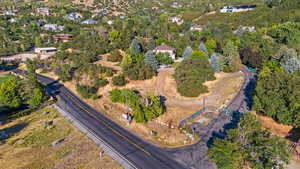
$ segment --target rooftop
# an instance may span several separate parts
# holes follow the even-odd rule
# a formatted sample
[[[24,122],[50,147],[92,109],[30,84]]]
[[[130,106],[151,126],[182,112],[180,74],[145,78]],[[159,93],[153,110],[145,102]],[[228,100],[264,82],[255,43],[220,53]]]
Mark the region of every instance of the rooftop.
[[[172,47],[164,44],[161,45],[156,47],[154,50],[170,50],[174,51],[176,49]]]

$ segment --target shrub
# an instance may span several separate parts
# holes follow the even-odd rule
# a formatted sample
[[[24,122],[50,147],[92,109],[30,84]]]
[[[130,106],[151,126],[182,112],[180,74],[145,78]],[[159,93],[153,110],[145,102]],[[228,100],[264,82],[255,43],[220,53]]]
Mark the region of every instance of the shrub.
[[[206,86],[203,85],[204,82],[209,80],[213,80],[215,79],[214,74],[214,72],[210,66],[210,65],[207,59],[205,58],[199,59],[201,58],[192,58],[194,57],[186,59],[176,68],[174,76],[177,84],[177,90],[182,96],[191,97],[197,97],[199,94],[204,93],[208,91]]]
[[[170,54],[164,53],[160,53],[156,55],[156,58],[159,64],[162,65],[169,65],[174,63],[173,60],[169,55]]]
[[[96,95],[98,89],[94,87],[85,85],[82,85],[76,84],[76,90],[83,98],[90,99],[96,99],[98,98],[97,93]]]
[[[112,80],[113,85],[118,86],[122,86],[126,85],[127,81],[124,76],[125,75],[120,75],[113,77]]]
[[[161,101],[159,96],[150,95],[146,97],[142,97],[141,95],[134,91],[129,89],[121,89],[123,90],[117,89],[113,89],[113,90],[109,92],[110,99],[114,102],[125,104],[129,105],[129,106],[133,111],[134,116],[134,120],[139,123],[144,123],[163,114],[164,110],[164,107]]]
[[[95,78],[94,83],[95,88],[98,88],[106,86],[109,82],[105,79],[99,78]]]
[[[150,79],[154,76],[156,75],[156,71],[150,66],[143,63],[138,63],[134,64],[131,64],[127,66],[124,67],[124,73],[129,79],[134,80],[143,80]]]
[[[115,62],[121,62],[123,58],[123,57],[120,53],[118,49],[115,49],[115,50],[111,52],[111,54],[107,59],[108,61]]]

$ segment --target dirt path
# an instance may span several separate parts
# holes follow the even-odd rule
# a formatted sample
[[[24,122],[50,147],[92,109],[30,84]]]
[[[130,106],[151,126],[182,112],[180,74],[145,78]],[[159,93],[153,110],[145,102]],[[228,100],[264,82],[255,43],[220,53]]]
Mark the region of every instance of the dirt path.
[[[0,60],[7,61],[19,60],[26,61],[28,59],[34,59],[39,57],[39,55],[35,53],[31,53],[29,52],[27,53],[22,53],[10,56],[8,56],[0,57]],[[50,52],[50,53],[42,55],[40,55],[40,58],[43,60],[48,58],[54,55],[56,53],[54,52]]]
[[[198,106],[202,106],[203,104],[203,99],[205,99],[205,104],[210,105],[214,105],[216,101],[216,100],[220,99],[220,97],[227,97],[229,98],[224,100],[230,100],[230,96],[226,95],[222,96],[219,96],[223,94],[222,93],[221,91],[215,91],[205,94],[199,96],[200,98],[196,100],[191,100],[193,99],[188,100],[178,99],[178,98],[167,96],[170,94],[165,92],[166,85],[166,79],[170,72],[174,72],[174,68],[169,68],[167,69],[163,69],[159,70],[158,78],[156,84],[156,88],[155,92],[159,95],[166,97],[166,103],[170,105],[174,105],[182,107]],[[224,82],[218,81],[217,81],[215,85],[218,86],[222,85],[224,90],[224,84],[221,84]],[[236,75],[237,78],[241,72],[237,72]]]

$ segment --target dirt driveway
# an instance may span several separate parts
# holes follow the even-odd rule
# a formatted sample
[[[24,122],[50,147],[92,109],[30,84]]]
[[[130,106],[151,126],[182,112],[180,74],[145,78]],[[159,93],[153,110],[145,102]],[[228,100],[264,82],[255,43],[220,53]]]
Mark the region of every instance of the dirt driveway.
[[[166,101],[167,104],[175,106],[187,107],[192,106],[201,106],[203,103],[203,99],[205,99],[205,103],[208,104],[216,105],[220,106],[220,104],[226,104],[227,101],[230,100],[239,89],[243,81],[243,74],[240,72],[232,73],[228,74],[224,73],[220,73],[216,74],[217,80],[203,83],[208,87],[210,92],[201,95],[195,98],[189,98],[181,96],[177,91],[176,87],[176,83],[172,76],[174,72],[174,68],[169,68],[167,69],[160,69],[156,83],[156,91],[155,91],[158,95],[165,96],[167,100]]]

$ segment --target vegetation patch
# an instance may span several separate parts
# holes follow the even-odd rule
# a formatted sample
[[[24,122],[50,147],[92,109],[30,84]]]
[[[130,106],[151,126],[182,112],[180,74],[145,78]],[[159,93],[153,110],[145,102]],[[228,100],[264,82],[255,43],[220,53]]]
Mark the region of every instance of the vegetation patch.
[[[202,59],[198,58],[190,58],[185,60],[176,68],[174,76],[175,79],[177,84],[177,89],[179,93],[183,96],[192,97],[196,97],[200,95],[202,93],[208,92],[207,87],[203,85],[204,82],[210,80],[215,80],[214,73],[214,72],[210,66],[208,60],[205,58]]]
[[[150,120],[160,116],[160,115],[164,113],[164,107],[161,101],[159,96],[150,95],[146,97],[141,96],[140,94],[135,91],[127,89],[123,89],[121,90],[117,89],[113,89],[113,90],[109,92],[111,100],[118,103],[127,104],[132,110],[134,118],[135,121],[139,123],[145,123]]]
[[[118,169],[122,167],[105,154],[100,159],[99,156],[100,150],[95,143],[73,127],[68,120],[65,119],[53,108],[49,106],[34,112],[29,115],[15,119],[0,127],[0,131],[7,130],[13,128],[19,124],[25,124],[27,125],[13,134],[10,134],[9,138],[1,146],[1,157],[0,162],[1,168],[12,169],[32,169],[43,168],[48,169],[57,167],[60,168],[76,168],[89,169],[100,164],[105,168],[114,168]],[[57,146],[53,147],[52,143],[59,139],[65,139],[62,143]],[[45,127],[44,124],[49,121],[54,121],[52,126]]]

